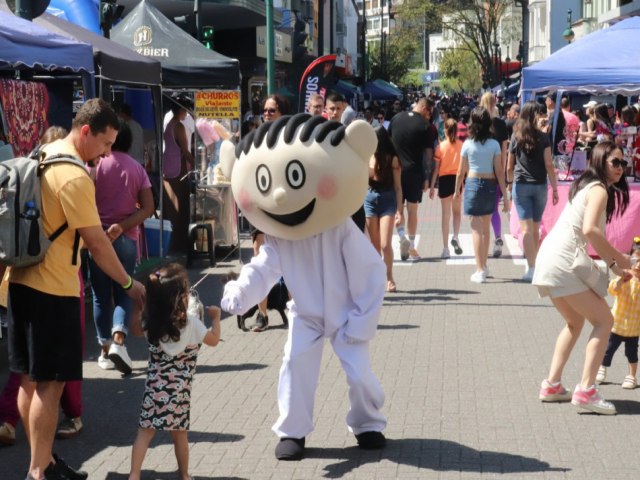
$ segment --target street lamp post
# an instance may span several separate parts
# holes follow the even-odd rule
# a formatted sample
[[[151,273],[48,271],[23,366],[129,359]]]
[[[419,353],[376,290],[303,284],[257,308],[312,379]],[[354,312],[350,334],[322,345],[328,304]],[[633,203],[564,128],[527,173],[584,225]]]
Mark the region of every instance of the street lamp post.
[[[575,37],[574,31],[573,31],[571,27],[572,19],[572,11],[570,8],[567,12],[567,28],[563,33],[563,38],[569,43],[571,43]]]
[[[499,50],[500,46],[498,42],[494,39],[494,77],[493,79],[494,83],[497,83],[499,79],[499,61],[500,57]]]

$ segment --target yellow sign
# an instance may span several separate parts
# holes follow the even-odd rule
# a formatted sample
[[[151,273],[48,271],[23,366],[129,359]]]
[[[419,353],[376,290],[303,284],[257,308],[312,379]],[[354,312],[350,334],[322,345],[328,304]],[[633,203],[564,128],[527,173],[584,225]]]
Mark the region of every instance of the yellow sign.
[[[236,90],[211,90],[207,91],[200,91],[195,93],[195,112],[197,117],[201,117],[213,119],[240,118],[240,92]]]

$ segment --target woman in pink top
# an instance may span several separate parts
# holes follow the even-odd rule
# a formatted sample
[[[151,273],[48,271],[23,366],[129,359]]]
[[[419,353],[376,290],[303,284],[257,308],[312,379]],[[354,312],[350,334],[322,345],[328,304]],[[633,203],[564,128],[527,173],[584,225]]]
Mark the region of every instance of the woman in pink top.
[[[461,153],[463,142],[457,138],[458,123],[453,119],[447,119],[444,126],[446,139],[437,146],[434,155],[436,164],[433,174],[429,195],[430,200],[434,198],[434,185],[439,176],[438,196],[441,201],[442,214],[441,219],[443,247],[441,258],[446,259],[451,257],[448,247],[449,223],[453,215],[453,236],[450,242],[457,256],[463,253],[458,238],[461,221],[461,196],[453,197],[456,177],[460,163]]]
[[[96,187],[96,202],[102,225],[114,248],[119,259],[129,275],[133,275],[137,256],[138,226],[154,212],[154,204],[150,181],[142,165],[126,153],[130,148],[132,140],[131,129],[123,122],[110,155],[101,159],[94,172]],[[93,314],[99,343],[102,350],[98,362],[99,366],[104,369],[116,369],[125,374],[131,373],[132,362],[124,345],[133,309],[133,303],[121,285],[113,282],[97,265],[90,255],[89,260],[90,277],[93,294]]]

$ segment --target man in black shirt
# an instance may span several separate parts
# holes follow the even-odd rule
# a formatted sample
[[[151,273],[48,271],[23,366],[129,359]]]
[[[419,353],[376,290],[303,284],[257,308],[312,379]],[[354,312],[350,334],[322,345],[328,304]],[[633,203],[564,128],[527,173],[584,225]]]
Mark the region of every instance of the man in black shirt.
[[[422,198],[422,192],[428,188],[428,177],[425,166],[432,160],[436,136],[428,121],[430,117],[429,109],[425,98],[421,98],[415,105],[412,111],[399,113],[393,117],[389,126],[389,132],[402,166],[401,180],[404,200],[407,206],[407,224],[408,240],[404,234],[404,225],[397,225],[400,238],[401,254],[401,260],[410,259],[414,261],[421,259],[415,247],[415,238],[417,227],[417,210]]]

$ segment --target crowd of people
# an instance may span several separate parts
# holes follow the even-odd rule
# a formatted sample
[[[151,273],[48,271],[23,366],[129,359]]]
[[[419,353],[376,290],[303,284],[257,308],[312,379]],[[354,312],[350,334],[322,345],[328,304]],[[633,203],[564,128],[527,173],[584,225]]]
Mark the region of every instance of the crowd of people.
[[[475,267],[469,281],[483,284],[490,275],[487,258],[502,256],[501,212],[509,212],[513,201],[520,223],[526,267],[522,281],[534,284],[541,296],[548,296],[566,323],[558,337],[548,373],[538,394],[541,402],[570,401],[579,408],[602,414],[615,414],[615,406],[603,398],[596,385],[605,380],[614,353],[623,342],[630,369],[622,387],[637,387],[638,339],[640,335],[640,238],[624,253],[607,242],[604,226],[630,203],[625,171],[638,146],[629,129],[637,126],[640,115],[633,107],[623,107],[617,116],[606,104],[585,103],[585,120],[570,111],[568,99],[560,98],[560,111],[556,111],[557,96],[553,91],[541,102],[501,105],[491,92],[478,97],[460,95],[438,98],[423,96],[366,107],[359,113],[338,93],[310,96],[306,112],[346,126],[359,118],[374,128],[378,146],[368,162],[369,176],[367,198],[351,218],[366,235],[386,267],[386,292],[399,290],[393,275],[393,233],[398,232],[401,261],[420,261],[417,242],[418,208],[425,192],[430,199],[440,198],[443,260],[464,253],[459,237],[463,212],[470,220]],[[124,108],[120,119],[103,100],[88,100],[75,117],[71,130],[52,129],[43,140],[45,155],[73,155],[88,164],[88,172],[68,164],[46,169],[42,177],[43,204],[55,206],[47,209],[47,225],[69,224],[41,263],[22,269],[13,269],[8,278],[12,309],[9,326],[10,376],[0,399],[0,443],[13,443],[17,421],[21,417],[32,452],[26,479],[85,479],[87,474],[77,471],[52,452],[54,437],[69,438],[82,430],[80,390],[84,323],[83,278],[66,251],[77,253],[79,238],[87,249],[93,301],[93,314],[100,348],[99,367],[131,374],[131,360],[124,345],[136,311],[147,309],[143,327],[149,343],[149,373],[141,410],[140,428],[133,446],[130,480],[138,480],[146,450],[156,430],[171,430],[181,478],[188,479],[189,390],[200,343],[215,346],[220,338],[220,309],[207,308],[213,327],[206,328],[196,303],[190,295],[185,269],[174,263],[151,274],[144,285],[132,278],[137,254],[138,226],[155,211],[152,189],[131,133],[131,110]],[[184,124],[190,106],[176,101],[165,124],[164,178],[168,201],[165,207],[174,227],[173,251],[180,251],[186,241],[185,204],[188,200],[185,178],[194,167],[189,128]],[[540,239],[540,224],[551,185],[551,202],[558,203],[558,172],[552,158],[582,149],[589,152],[585,169],[572,184],[567,205],[544,243]],[[575,253],[590,244],[616,277],[607,286],[616,303],[610,311],[603,292],[578,273]],[[562,372],[587,320],[593,327],[586,347],[583,374],[572,393],[562,385]],[[248,117],[242,125],[243,135],[292,113],[289,102],[277,94],[264,99],[260,121]],[[259,303],[254,332],[263,332],[269,325],[266,298]],[[254,257],[261,254],[265,240],[262,231],[252,230]],[[167,415],[157,399],[168,396],[181,415]],[[66,418],[58,425],[58,408],[61,403]],[[178,396],[177,382],[185,387]]]

